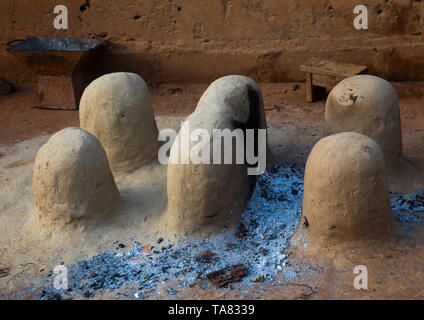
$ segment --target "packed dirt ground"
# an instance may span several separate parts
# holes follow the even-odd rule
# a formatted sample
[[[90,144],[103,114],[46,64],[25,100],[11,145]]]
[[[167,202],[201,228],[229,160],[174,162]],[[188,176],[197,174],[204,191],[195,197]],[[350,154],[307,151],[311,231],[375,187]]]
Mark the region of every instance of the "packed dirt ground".
[[[258,283],[242,291],[229,288],[216,289],[212,286],[193,285],[171,296],[165,288],[157,288],[162,293],[150,298],[203,299],[229,299],[233,298],[270,299],[337,299],[352,298],[358,299],[371,298],[376,299],[423,298],[422,286],[424,279],[424,223],[414,223],[411,229],[397,222],[395,229],[384,243],[354,243],[347,249],[340,247],[326,248],[319,252],[305,251],[301,240],[295,241],[289,249],[291,263],[299,269],[306,269],[307,275],[289,282],[270,282]],[[263,83],[262,88],[268,125],[272,131],[271,138],[273,162],[303,167],[311,149],[322,136],[324,117],[325,99],[308,105],[305,100],[304,83]],[[36,88],[26,86],[7,96],[0,97],[0,160],[16,155],[10,163],[1,163],[0,188],[6,188],[17,177],[18,168],[25,168],[31,172],[36,150],[21,142],[39,137],[34,143],[41,143],[46,135],[52,134],[63,128],[79,125],[78,111],[45,110],[37,106]],[[393,84],[399,96],[403,134],[403,152],[409,162],[404,171],[390,173],[391,191],[404,193],[421,192],[424,188],[424,106],[423,102],[424,83],[417,82]],[[190,115],[208,84],[190,84],[186,85],[154,83],[149,85],[155,116],[176,119]],[[10,248],[0,247],[0,298],[15,298],[17,293],[25,291],[21,283],[32,282],[34,287],[41,283],[37,278],[41,278],[43,266],[31,264],[26,265],[22,259],[7,262],[3,257],[10,256]],[[353,267],[360,264],[371,266],[369,277],[369,290],[356,290],[353,285]],[[95,295],[95,299],[120,297],[119,292],[132,290],[125,285],[120,289]],[[32,294],[18,296],[22,298],[34,298]],[[23,257],[25,252],[17,252],[17,256]],[[305,265],[319,266],[319,268],[310,268]],[[298,232],[296,239],[302,238]]]

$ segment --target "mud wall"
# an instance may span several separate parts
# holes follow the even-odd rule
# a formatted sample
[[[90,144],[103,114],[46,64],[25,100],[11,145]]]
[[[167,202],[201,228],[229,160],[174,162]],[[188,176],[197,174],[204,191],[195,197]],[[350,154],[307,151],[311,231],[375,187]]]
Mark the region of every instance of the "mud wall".
[[[92,65],[90,75],[95,76],[114,71],[129,71],[139,73],[149,82],[206,82],[226,74],[244,74],[258,81],[302,81],[304,77],[298,66],[307,59],[313,56],[369,65],[370,73],[392,80],[411,80],[424,79],[424,1],[418,0],[118,0],[1,0],[0,5],[0,76],[18,83],[28,83],[36,80],[35,76],[6,52],[6,42],[15,39],[37,36],[82,37],[96,37],[108,39],[114,48],[111,52],[99,55]],[[69,12],[69,30],[55,30],[53,26],[53,8],[60,4],[67,5]],[[355,30],[353,26],[354,15],[353,8],[360,3],[367,5],[369,12],[369,30]]]

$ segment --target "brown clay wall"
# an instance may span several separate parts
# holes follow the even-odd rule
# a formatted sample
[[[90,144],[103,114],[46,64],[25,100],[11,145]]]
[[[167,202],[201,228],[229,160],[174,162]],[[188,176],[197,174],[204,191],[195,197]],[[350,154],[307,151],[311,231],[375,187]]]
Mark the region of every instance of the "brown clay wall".
[[[6,41],[34,36],[82,37],[101,37],[109,40],[114,49],[109,53],[99,55],[92,65],[91,74],[96,75],[114,71],[131,71],[139,73],[150,82],[205,82],[227,74],[244,74],[264,82],[283,81],[300,81],[304,78],[298,66],[312,56],[368,65],[370,72],[392,80],[413,80],[424,79],[424,1],[418,0],[59,0],[0,0],[0,76],[18,83],[36,82],[35,76],[6,52]],[[353,7],[359,4],[367,5],[369,12],[369,29],[360,31],[353,28]],[[69,30],[55,30],[53,26],[53,8],[60,4],[67,5],[69,12]]]

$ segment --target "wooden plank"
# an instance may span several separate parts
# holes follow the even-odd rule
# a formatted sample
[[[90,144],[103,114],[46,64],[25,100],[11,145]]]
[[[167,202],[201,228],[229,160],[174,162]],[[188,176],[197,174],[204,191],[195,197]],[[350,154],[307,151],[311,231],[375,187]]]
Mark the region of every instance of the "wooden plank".
[[[306,74],[306,98],[307,102],[313,102],[313,93],[312,78],[312,74],[308,72]]]
[[[318,86],[328,88],[332,88],[336,86],[339,82],[343,80],[343,78],[342,77],[338,77],[326,75],[318,74],[313,74],[312,77],[312,85],[314,86]]]
[[[313,102],[319,99],[323,96],[325,96],[325,88],[323,87],[313,85],[313,80],[315,76],[310,73],[306,73],[306,98],[307,102]]]
[[[367,70],[366,66],[350,64],[348,63],[342,63],[314,58],[312,58],[299,68],[302,71],[307,72],[315,74],[316,73],[333,76],[345,78],[346,77],[352,76],[363,73]]]
[[[243,264],[240,264],[236,265],[230,266],[220,270],[209,273],[205,276],[217,287],[223,287],[231,283],[232,282],[238,281],[242,278],[248,274],[247,270]]]

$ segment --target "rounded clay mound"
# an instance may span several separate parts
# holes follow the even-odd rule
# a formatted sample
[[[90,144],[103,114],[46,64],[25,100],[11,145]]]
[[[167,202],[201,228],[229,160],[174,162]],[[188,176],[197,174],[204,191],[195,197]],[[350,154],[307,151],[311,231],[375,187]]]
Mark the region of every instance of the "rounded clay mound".
[[[380,146],[370,138],[362,134],[347,132],[329,136],[320,140],[313,148],[308,158],[305,171],[304,192],[302,211],[302,220],[309,235],[315,239],[326,240],[334,239],[339,240],[357,240],[376,237],[384,234],[388,231],[392,218],[388,187],[386,180],[385,162]]]
[[[181,139],[183,129],[181,129],[171,149],[167,177],[167,189],[168,201],[167,222],[169,230],[181,234],[191,234],[195,233],[201,236],[216,233],[227,227],[234,227],[239,223],[248,198],[254,187],[257,177],[248,174],[248,166],[244,160],[242,164],[236,164],[236,147],[233,143],[233,164],[224,164],[224,144],[221,140],[221,164],[213,164],[213,152],[210,153],[210,164],[198,163],[181,164],[182,160],[181,155],[186,149],[189,155],[197,143],[192,141],[187,144],[185,140]],[[200,99],[195,111],[184,122],[189,124],[189,134],[198,129],[206,130],[210,138],[205,145],[212,151],[214,129],[228,129],[233,132],[236,128],[242,132],[246,129],[266,129],[266,123],[261,90],[257,84],[250,78],[241,76],[226,76],[215,81],[209,86]],[[266,144],[262,147],[267,151]]]
[[[144,80],[136,74],[119,72],[105,75],[93,81],[84,91],[80,104],[80,126],[97,137],[105,149],[113,172],[130,172],[157,158],[157,153],[159,148],[158,131],[155,120],[148,88]]]
[[[79,128],[66,128],[53,135],[39,150],[35,160],[33,176],[33,187],[35,203],[39,213],[43,216],[54,219],[63,218],[68,222],[74,219],[106,216],[112,213],[120,198],[119,192],[114,181],[105,151],[95,136]]]
[[[397,93],[391,84],[385,80],[376,76],[366,75],[358,75],[346,79],[340,82],[330,93],[327,100],[325,112],[325,135],[329,135],[341,132],[357,132],[368,136],[377,142],[381,147],[389,167],[402,156],[402,139],[400,113]]]

